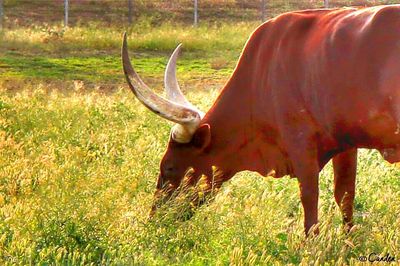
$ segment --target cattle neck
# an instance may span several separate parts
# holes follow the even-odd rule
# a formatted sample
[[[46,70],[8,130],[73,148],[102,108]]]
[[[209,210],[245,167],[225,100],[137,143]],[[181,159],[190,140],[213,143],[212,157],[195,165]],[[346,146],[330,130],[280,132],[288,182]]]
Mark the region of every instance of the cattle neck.
[[[279,140],[277,131],[270,125],[273,125],[273,115],[266,106],[273,106],[268,103],[268,97],[263,96],[264,101],[257,100],[257,87],[249,78],[251,76],[247,69],[242,69],[239,64],[233,76],[224,87],[214,104],[201,122],[210,124],[212,139],[209,153],[210,163],[220,168],[223,172],[233,174],[244,170],[255,171],[263,175],[268,175],[273,169],[278,177],[291,173],[288,170],[287,161],[281,148],[278,144]]]

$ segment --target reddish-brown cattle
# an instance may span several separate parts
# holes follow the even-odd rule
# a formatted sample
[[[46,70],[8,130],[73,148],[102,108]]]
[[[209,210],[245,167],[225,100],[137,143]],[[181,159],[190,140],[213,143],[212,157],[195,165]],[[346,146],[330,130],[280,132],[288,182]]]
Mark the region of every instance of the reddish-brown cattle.
[[[123,64],[128,83],[138,99],[153,111],[170,120],[179,123],[173,129],[167,150],[161,162],[157,190],[172,191],[179,186],[186,170],[190,167],[194,169],[191,182],[196,182],[200,175],[212,176],[212,166],[217,166],[223,175],[212,185],[219,186],[239,171],[248,170],[255,171],[263,175],[274,172],[276,178],[288,175],[297,177],[300,185],[300,195],[305,215],[304,221],[306,232],[318,222],[318,176],[320,171],[329,160],[333,158],[335,199],[342,211],[345,223],[351,227],[352,222],[355,185],[357,148],[378,149],[389,162],[400,162],[400,6],[394,5],[357,9],[351,8],[324,10],[310,10],[286,13],[264,23],[253,32],[246,44],[233,75],[226,84],[212,107],[204,116],[188,102],[181,93],[175,78],[175,64],[178,50],[172,55],[166,71],[165,83],[168,100],[157,96],[141,81],[130,65],[125,37],[123,48]]]

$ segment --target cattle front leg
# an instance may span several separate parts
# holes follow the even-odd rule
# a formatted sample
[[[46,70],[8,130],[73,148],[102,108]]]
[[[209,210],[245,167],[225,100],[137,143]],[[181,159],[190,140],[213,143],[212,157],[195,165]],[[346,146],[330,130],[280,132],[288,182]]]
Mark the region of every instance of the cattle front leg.
[[[315,233],[318,234],[318,229],[319,228],[315,227],[313,232],[309,231],[314,225],[317,226],[318,220],[318,201],[319,197],[318,176],[318,172],[314,173],[311,173],[307,175],[298,175],[299,184],[300,190],[300,196],[304,211],[304,222],[305,232],[307,236],[311,233]]]
[[[345,152],[341,153],[337,155],[333,158],[334,180],[334,192],[335,200],[341,211],[343,216],[343,221],[347,229],[349,229],[352,227],[353,209],[355,193],[355,183],[357,163],[357,149],[352,149]]]
[[[289,156],[291,160],[293,173],[297,178],[299,183],[300,197],[304,212],[304,222],[305,234],[307,236],[313,233],[318,234],[318,211],[319,189],[319,173],[320,169],[319,162],[317,158],[317,148],[313,138],[314,132],[306,128],[302,128],[294,132],[299,132],[299,134],[295,134],[294,137],[289,134],[286,140],[289,144],[287,149],[290,151]]]
[[[306,115],[306,109],[302,109],[297,113],[291,113],[289,117],[283,116],[282,123],[290,126],[282,128],[282,137],[285,141],[288,154],[290,160],[292,173],[297,177],[299,183],[300,197],[304,212],[304,225],[306,236],[313,233],[318,234],[318,211],[319,189],[319,180],[320,162],[318,156],[318,146],[315,140],[319,137],[317,128],[314,125],[314,120],[309,117],[311,116]],[[292,102],[296,105],[299,103]],[[312,233],[310,230],[313,228]]]

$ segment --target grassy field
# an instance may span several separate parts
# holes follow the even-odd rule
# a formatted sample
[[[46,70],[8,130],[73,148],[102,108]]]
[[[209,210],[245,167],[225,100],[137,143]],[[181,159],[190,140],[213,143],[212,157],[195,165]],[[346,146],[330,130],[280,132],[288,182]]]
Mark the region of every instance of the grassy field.
[[[360,256],[374,253],[400,257],[400,169],[383,161],[376,151],[362,150],[359,157],[355,219],[356,227],[347,235],[341,227],[341,217],[333,199],[333,181],[331,165],[327,166],[321,174],[320,218],[321,234],[305,240],[302,226],[303,216],[296,179],[283,178],[279,179],[266,178],[250,172],[241,173],[224,185],[213,201],[199,208],[195,216],[190,220],[182,221],[175,219],[181,207],[173,204],[163,208],[155,219],[147,220],[155,185],[159,161],[164,151],[171,125],[148,111],[136,101],[124,83],[119,56],[122,28],[114,26],[100,28],[94,25],[78,25],[66,30],[56,25],[42,25],[29,26],[22,24],[0,33],[0,265],[99,265],[177,265],[181,264],[194,265],[356,265]],[[208,109],[232,71],[248,34],[259,24],[255,21],[214,23],[204,24],[197,28],[166,22],[156,26],[145,19],[129,29],[129,41],[134,64],[147,83],[161,94],[163,70],[169,55],[179,42],[184,43],[184,53],[178,62],[178,74],[182,87],[189,99],[203,110]],[[7,1],[12,4],[19,8],[16,1]]]
[[[200,208],[191,220],[177,222],[174,218],[175,208],[165,209],[156,220],[147,221],[159,163],[168,135],[170,125],[148,112],[124,88],[108,95],[97,91],[47,91],[45,85],[37,84],[17,92],[0,91],[0,262],[12,264],[112,264],[123,265],[135,263],[149,265],[192,264],[220,264],[249,265],[275,263],[280,265],[318,262],[329,264],[356,263],[358,256],[373,252],[387,253],[398,256],[400,237],[398,230],[400,226],[400,169],[383,162],[376,152],[362,151],[359,161],[356,207],[356,228],[348,235],[343,233],[340,216],[332,197],[332,171],[330,165],[321,174],[321,199],[320,208],[322,231],[317,238],[303,239],[302,210],[298,197],[297,180],[287,178],[275,180],[250,173],[242,173],[225,185],[213,202]],[[190,98],[205,110],[218,93],[214,91],[189,94]]]

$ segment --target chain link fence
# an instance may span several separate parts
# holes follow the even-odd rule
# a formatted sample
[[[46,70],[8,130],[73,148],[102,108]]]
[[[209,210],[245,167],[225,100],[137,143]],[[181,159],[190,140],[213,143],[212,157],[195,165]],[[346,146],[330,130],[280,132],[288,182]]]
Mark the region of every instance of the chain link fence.
[[[369,6],[374,5],[400,3],[400,1],[376,0],[177,0],[173,1],[167,0],[157,0],[153,1],[145,0],[0,0],[0,27],[9,28],[22,26],[27,27],[39,24],[59,24],[63,23],[70,26],[94,24],[105,26],[126,26],[143,21],[153,24],[160,24],[167,22],[186,24],[216,23],[227,21],[233,22],[265,20],[281,13],[293,10],[329,7],[358,6]]]

